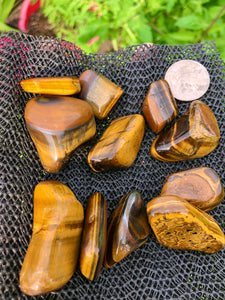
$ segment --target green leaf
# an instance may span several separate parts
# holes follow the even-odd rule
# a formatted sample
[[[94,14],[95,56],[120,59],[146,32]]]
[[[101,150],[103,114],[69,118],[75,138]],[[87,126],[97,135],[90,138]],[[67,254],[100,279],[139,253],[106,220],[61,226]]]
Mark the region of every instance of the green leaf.
[[[183,28],[194,30],[200,30],[205,28],[206,27],[207,29],[207,24],[204,24],[204,19],[202,19],[202,17],[192,14],[190,15],[189,15],[179,18],[175,24],[177,26]]]
[[[172,39],[176,41],[174,42],[184,42],[188,43],[186,42],[194,43],[196,40],[196,33],[189,31],[178,31],[180,32],[176,32],[167,34],[167,38],[168,37]]]
[[[11,11],[14,5],[15,1],[16,0],[0,0],[0,20],[2,23],[6,23],[5,22]]]
[[[19,32],[20,31],[12,27],[7,25],[4,23],[0,21],[0,31],[5,32],[3,31],[7,32],[11,31],[15,31]]]

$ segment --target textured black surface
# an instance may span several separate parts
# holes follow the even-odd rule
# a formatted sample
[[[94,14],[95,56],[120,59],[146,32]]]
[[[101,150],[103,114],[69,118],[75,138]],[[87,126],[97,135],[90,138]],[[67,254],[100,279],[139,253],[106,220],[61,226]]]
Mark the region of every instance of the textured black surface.
[[[224,185],[225,175],[225,110],[225,90],[224,65],[213,43],[196,44],[185,46],[175,46],[159,45],[149,46],[143,45],[129,47],[116,53],[87,55],[69,43],[44,37],[37,38],[17,33],[0,35],[0,167],[1,179],[0,201],[1,221],[0,270],[0,299],[33,299],[21,293],[18,281],[20,269],[31,237],[32,226],[33,201],[32,196],[35,185],[42,180],[57,179],[70,187],[85,207],[88,197],[94,192],[102,192],[107,199],[109,216],[122,195],[134,189],[140,191],[146,203],[154,197],[159,195],[165,178],[170,173],[192,167],[203,165],[213,168],[220,176]],[[103,74],[123,88],[124,94],[115,106],[107,119],[97,122],[96,141],[111,120],[117,117],[134,113],[142,113],[141,108],[150,83],[164,77],[165,72],[171,64],[182,59],[193,59],[203,64],[209,71],[211,82],[209,90],[201,99],[210,106],[217,118],[221,132],[221,140],[219,146],[209,155],[200,159],[175,163],[163,163],[152,158],[149,153],[150,146],[156,135],[147,126],[141,149],[135,162],[128,170],[107,172],[102,174],[96,174],[87,166],[86,157],[91,144],[83,145],[70,160],[64,171],[57,175],[51,175],[44,172],[40,163],[34,146],[25,127],[23,115],[26,101],[34,95],[23,92],[19,84],[22,79],[34,76],[79,75],[86,69],[93,69]],[[225,250],[212,255],[190,251],[183,251],[168,249],[161,246],[151,232],[149,241],[111,269],[104,268],[96,281],[90,282],[83,277],[78,269],[70,281],[60,290],[44,296],[38,296],[37,299],[185,299],[224,299],[225,289]],[[225,232],[225,205],[224,202],[210,213]],[[190,103],[178,102],[179,118]]]

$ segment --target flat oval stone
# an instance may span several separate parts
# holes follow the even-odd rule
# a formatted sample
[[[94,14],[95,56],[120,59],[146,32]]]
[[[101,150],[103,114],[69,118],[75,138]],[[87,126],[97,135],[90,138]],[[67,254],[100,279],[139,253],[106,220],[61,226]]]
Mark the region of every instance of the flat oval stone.
[[[158,241],[163,245],[170,248],[188,250],[196,250],[211,253],[219,252],[225,245],[225,239],[224,234],[217,223],[211,216],[195,207],[185,200],[176,196],[161,196],[153,199],[147,204],[147,211],[149,222],[155,234]]]
[[[94,116],[90,105],[86,102],[75,98],[63,96],[39,96],[29,100],[25,108],[25,117],[27,128],[36,147],[42,164],[45,170],[52,173],[57,173],[62,169],[76,148],[94,136],[96,131],[96,126]]]
[[[145,99],[143,103],[143,112],[146,119],[150,127],[155,133],[159,133],[166,125],[174,119],[177,115],[178,110],[176,102],[172,94],[169,86],[166,80],[160,79],[160,80],[152,82],[149,89]]]
[[[143,138],[145,126],[145,122],[143,116],[136,114],[132,115],[126,116],[113,120],[110,124],[108,128],[107,128],[98,142],[91,150],[88,155],[88,162],[93,171],[98,172],[104,171],[109,169],[126,168],[130,167],[136,158]]]
[[[82,204],[76,198],[72,191],[65,185],[58,181],[43,181],[36,186],[34,192],[34,205],[33,228],[32,236],[25,256],[20,274],[20,285],[21,289],[25,294],[32,295],[38,295],[53,291],[60,288],[70,280],[75,270],[79,254],[80,244],[84,215]]]
[[[210,210],[214,208],[221,203],[224,197],[224,189],[219,177],[217,173],[211,168],[202,166],[170,174],[166,179],[162,188],[161,195],[173,195],[178,196],[186,200],[193,205],[198,207],[200,209],[206,211]]]
[[[104,198],[101,193],[94,193],[89,199],[87,205],[82,241],[81,245],[80,262],[80,269],[82,274],[88,279],[93,280],[97,278],[100,272],[102,265],[105,253],[106,246],[107,224],[107,204]]]
[[[79,93],[81,88],[80,85],[79,79],[73,76],[63,76],[61,77],[47,77],[31,78],[23,80],[20,83],[24,91],[31,93],[45,94],[56,95],[71,95]]]
[[[150,230],[148,223],[146,211],[144,202],[141,195],[138,191],[133,191],[122,197],[117,206],[110,217],[107,235],[107,243],[105,259],[104,265],[109,268],[124,258],[133,251],[138,248],[146,242],[148,238]]]
[[[93,110],[94,114],[98,119],[102,119],[106,117],[110,111],[117,102],[123,93],[122,89],[103,75],[99,74],[92,70],[85,70],[79,78],[81,86],[81,91],[79,97],[82,99],[87,101],[91,106]]]
[[[172,127],[165,131],[153,141],[150,151],[152,156],[157,159],[163,161],[178,161],[197,158],[207,155],[217,147],[220,137],[220,133],[216,118],[212,111],[207,105],[200,101],[198,100],[192,102],[190,106],[183,115]]]

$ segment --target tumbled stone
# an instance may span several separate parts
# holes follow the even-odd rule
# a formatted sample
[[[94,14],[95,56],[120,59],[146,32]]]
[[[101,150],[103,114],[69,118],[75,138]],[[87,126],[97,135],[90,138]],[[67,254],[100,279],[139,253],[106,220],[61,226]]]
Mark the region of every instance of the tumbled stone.
[[[161,196],[151,200],[147,205],[147,211],[149,222],[159,242],[163,245],[170,248],[188,250],[196,250],[211,253],[219,252],[225,245],[225,239],[224,234],[214,219],[209,215],[203,211],[202,211],[185,200],[176,196]]]
[[[35,187],[34,194],[34,205],[33,228],[32,236],[25,256],[20,274],[20,286],[23,292],[29,295],[37,295],[46,293],[60,288],[69,281],[73,274],[76,266],[79,255],[80,243],[84,215],[83,208],[81,204],[70,189],[59,181],[45,181],[40,183]]]
[[[212,111],[207,105],[200,101],[198,100],[192,102],[190,106],[179,120],[169,129],[165,131],[154,140],[150,151],[152,156],[157,159],[163,161],[178,161],[202,157],[213,151],[218,145],[220,137],[220,133],[216,118]]]
[[[75,98],[63,96],[40,96],[30,99],[25,108],[25,117],[27,128],[36,147],[42,164],[45,170],[52,173],[57,173],[62,169],[75,149],[80,145],[94,136],[96,131],[96,126],[94,116],[90,105],[86,102]]]
[[[217,173],[212,169],[208,167],[198,167],[190,169],[170,174],[166,179],[162,188],[161,195],[173,195],[178,196],[186,200],[193,205],[198,207],[200,209],[206,211],[210,210],[214,208],[221,203],[224,197],[224,191],[223,186]]]
[[[104,198],[101,193],[95,193],[89,198],[85,215],[85,218],[83,234],[81,246],[80,261],[80,269],[82,274],[88,279],[93,280],[97,278],[100,272],[102,265],[105,253],[106,246],[107,224],[107,204]]]
[[[81,86],[81,91],[79,97],[82,99],[87,101],[91,106],[93,110],[95,116],[99,119],[105,118],[116,103],[123,93],[122,89],[103,75],[99,74],[92,70],[85,70],[79,78]]]
[[[107,243],[105,259],[104,265],[109,268],[115,264],[120,261],[133,251],[138,248],[146,242],[148,238],[150,230],[148,223],[145,205],[141,195],[138,191],[133,191],[122,197],[119,202],[117,206],[110,217],[107,235]]]
[[[88,162],[93,171],[98,172],[104,171],[110,169],[126,168],[130,167],[136,158],[143,138],[144,133],[145,123],[144,119],[141,115],[135,114],[118,118],[112,121],[109,126],[105,131],[100,139],[97,143],[91,150],[88,155]]]
[[[150,127],[155,133],[159,133],[163,128],[177,116],[178,111],[176,102],[172,94],[169,86],[166,80],[160,79],[160,80],[152,82],[149,89],[145,99],[143,103],[143,112],[146,119]]]
[[[79,93],[81,88],[80,89],[80,84],[79,79],[73,76],[64,76],[60,77],[47,77],[31,78],[23,80],[20,83],[24,91],[31,93],[45,94],[58,95],[71,95]]]

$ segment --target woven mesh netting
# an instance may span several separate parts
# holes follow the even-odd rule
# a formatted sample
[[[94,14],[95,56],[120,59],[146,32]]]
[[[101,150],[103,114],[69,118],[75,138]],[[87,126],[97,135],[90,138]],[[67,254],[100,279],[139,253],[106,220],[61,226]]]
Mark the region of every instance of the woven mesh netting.
[[[225,177],[225,157],[224,153],[225,137],[225,77],[225,66],[213,43],[207,43],[182,46],[156,45],[146,45],[131,46],[118,52],[103,54],[86,54],[70,42],[44,37],[34,37],[18,33],[0,35],[0,157],[1,177],[0,204],[1,212],[0,299],[7,299],[151,299],[224,299],[225,289],[225,249],[216,254],[207,254],[198,252],[168,249],[159,244],[152,232],[148,241],[140,248],[110,269],[103,267],[99,278],[92,283],[82,276],[78,267],[70,281],[61,289],[43,296],[29,297],[21,292],[19,286],[19,274],[32,232],[33,200],[33,192],[35,185],[41,181],[52,179],[59,180],[70,187],[80,202],[86,207],[88,197],[95,192],[102,192],[107,200],[109,217],[122,195],[136,189],[140,191],[146,203],[160,194],[164,180],[170,173],[202,165],[213,168],[220,176],[224,184]],[[87,154],[91,147],[99,138],[111,120],[121,116],[136,113],[142,114],[142,104],[151,82],[163,78],[168,67],[173,63],[182,59],[192,59],[204,64],[210,75],[211,83],[208,91],[201,99],[212,109],[218,121],[221,133],[220,145],[206,157],[188,161],[169,163],[161,162],[152,158],[148,152],[153,140],[156,136],[147,125],[142,145],[134,164],[127,170],[110,171],[103,173],[94,173],[89,167],[86,160]],[[47,174],[42,168],[37,153],[26,128],[23,115],[25,103],[35,95],[23,92],[19,84],[22,79],[33,77],[68,75],[79,76],[85,69],[92,69],[104,75],[120,86],[125,92],[106,119],[97,122],[97,133],[95,139],[78,149],[63,171],[58,174]],[[225,202],[210,212],[225,233]],[[178,101],[179,110],[178,119],[190,104]]]

